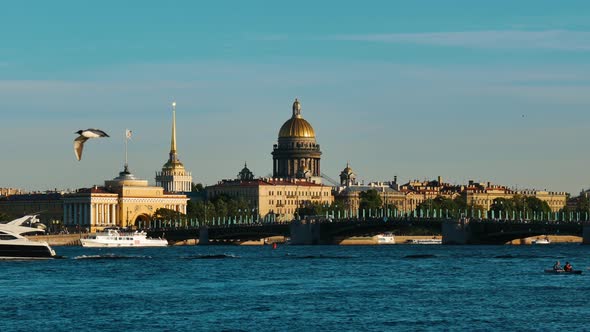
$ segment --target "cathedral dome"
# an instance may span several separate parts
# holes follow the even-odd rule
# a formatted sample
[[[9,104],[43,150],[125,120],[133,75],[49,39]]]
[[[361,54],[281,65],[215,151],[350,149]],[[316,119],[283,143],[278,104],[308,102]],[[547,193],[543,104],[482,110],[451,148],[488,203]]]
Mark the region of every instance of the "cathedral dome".
[[[281,138],[298,137],[311,138],[315,138],[315,133],[313,128],[309,122],[302,118],[301,113],[301,106],[298,100],[296,98],[293,104],[293,114],[291,118],[284,123],[280,129],[278,137]]]
[[[352,169],[349,164],[348,162],[347,165],[345,169],[341,172],[341,174],[345,174],[347,175],[354,174]]]

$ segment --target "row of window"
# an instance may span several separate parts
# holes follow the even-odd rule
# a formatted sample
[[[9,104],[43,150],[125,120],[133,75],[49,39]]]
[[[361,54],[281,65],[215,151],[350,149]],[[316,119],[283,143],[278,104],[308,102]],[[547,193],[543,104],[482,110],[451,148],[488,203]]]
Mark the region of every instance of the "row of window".
[[[278,206],[289,205],[295,205],[299,206],[303,204],[306,204],[311,203],[311,200],[269,200],[269,205],[274,205],[276,201],[276,205]]]
[[[330,191],[323,192],[319,191],[317,192],[301,191],[303,192],[293,191],[285,191],[287,192],[279,191],[277,192],[273,191],[269,191],[269,196],[277,196],[281,196],[284,194],[287,196],[315,196],[319,197],[322,196],[326,197],[330,195]]]

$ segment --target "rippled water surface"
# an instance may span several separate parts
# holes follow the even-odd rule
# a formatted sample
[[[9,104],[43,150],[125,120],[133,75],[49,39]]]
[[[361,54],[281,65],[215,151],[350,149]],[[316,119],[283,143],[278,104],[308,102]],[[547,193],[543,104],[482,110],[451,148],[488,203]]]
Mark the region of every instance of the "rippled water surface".
[[[270,247],[204,246],[134,249],[91,249],[76,247],[54,247],[66,259],[47,261],[0,262],[0,284],[2,291],[0,306],[0,331],[190,331],[213,330],[244,331],[318,331],[345,330],[358,331],[409,330],[590,330],[590,246],[566,244],[541,246],[328,246],[280,246],[274,250]],[[585,270],[583,275],[552,275],[542,272],[557,260],[571,262],[576,269]]]

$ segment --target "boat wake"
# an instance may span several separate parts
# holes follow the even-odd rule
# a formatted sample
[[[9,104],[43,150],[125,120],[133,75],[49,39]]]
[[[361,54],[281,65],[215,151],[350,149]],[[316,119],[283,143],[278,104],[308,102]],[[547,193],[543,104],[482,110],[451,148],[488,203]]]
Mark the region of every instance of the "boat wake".
[[[74,259],[81,260],[107,260],[128,259],[150,259],[153,257],[149,256],[125,255],[107,254],[103,254],[105,255],[83,255],[74,257]]]

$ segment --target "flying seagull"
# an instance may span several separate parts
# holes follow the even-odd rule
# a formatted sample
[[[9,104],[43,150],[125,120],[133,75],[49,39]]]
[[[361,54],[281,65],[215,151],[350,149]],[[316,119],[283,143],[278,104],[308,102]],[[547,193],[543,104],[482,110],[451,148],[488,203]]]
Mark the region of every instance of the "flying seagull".
[[[110,136],[103,131],[98,129],[88,129],[84,130],[80,130],[76,132],[79,136],[74,140],[74,151],[76,156],[78,160],[81,160],[84,142],[91,138],[109,137]]]

